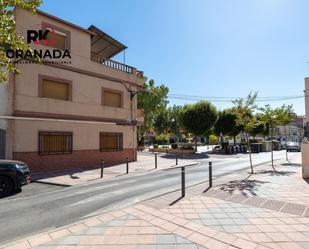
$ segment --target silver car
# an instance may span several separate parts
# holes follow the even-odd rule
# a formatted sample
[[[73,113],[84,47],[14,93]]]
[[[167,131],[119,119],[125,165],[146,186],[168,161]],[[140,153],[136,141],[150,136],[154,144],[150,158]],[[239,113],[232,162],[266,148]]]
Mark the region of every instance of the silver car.
[[[300,149],[300,144],[297,142],[287,142],[287,151],[298,151],[299,153]]]

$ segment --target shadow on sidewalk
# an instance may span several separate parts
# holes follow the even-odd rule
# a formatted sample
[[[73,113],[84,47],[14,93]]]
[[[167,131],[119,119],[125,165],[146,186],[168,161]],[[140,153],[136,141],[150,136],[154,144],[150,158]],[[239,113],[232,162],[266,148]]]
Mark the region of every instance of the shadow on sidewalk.
[[[205,153],[196,153],[194,154],[184,155],[178,154],[178,157],[181,161],[181,159],[205,159],[210,158],[208,157],[210,156]],[[166,154],[162,154],[161,157],[167,159],[175,159],[176,157],[176,155],[174,154],[168,154],[164,153]]]
[[[239,191],[242,195],[248,196],[247,195],[246,191],[255,196],[257,195],[255,192],[256,189],[263,184],[268,183],[270,182],[266,181],[254,180],[249,180],[248,179],[244,180],[237,180],[229,181],[228,183],[224,184],[222,184],[218,186],[220,190],[228,192],[232,195],[235,191]]]
[[[277,171],[271,170],[262,170],[255,173],[258,175],[259,174],[268,174],[270,176],[289,176],[294,174],[298,172],[292,171],[279,171],[275,170]]]

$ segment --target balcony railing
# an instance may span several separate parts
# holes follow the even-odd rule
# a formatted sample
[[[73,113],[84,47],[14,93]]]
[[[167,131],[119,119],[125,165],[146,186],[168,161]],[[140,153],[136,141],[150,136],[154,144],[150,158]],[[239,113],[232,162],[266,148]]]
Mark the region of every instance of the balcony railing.
[[[91,60],[95,62],[99,63],[111,68],[119,70],[125,72],[129,74],[134,74],[139,78],[143,78],[143,72],[141,71],[136,70],[136,68],[129,66],[125,64],[108,59],[95,55],[91,55]]]

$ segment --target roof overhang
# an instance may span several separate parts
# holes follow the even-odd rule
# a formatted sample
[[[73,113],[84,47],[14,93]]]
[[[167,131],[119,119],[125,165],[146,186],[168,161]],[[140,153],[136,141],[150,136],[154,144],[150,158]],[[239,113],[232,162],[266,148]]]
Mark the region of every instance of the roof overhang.
[[[91,36],[91,51],[92,55],[93,55],[108,59],[112,57],[126,49],[127,47],[104,32],[93,25],[92,25],[87,29],[90,30],[94,35]]]

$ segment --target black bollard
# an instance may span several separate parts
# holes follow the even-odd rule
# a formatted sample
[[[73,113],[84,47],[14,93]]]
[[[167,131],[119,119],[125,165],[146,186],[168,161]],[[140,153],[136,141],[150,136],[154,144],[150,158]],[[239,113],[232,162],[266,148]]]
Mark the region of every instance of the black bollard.
[[[180,196],[185,197],[185,168],[183,165],[181,168],[181,183],[182,195]]]
[[[101,178],[103,178],[104,164],[104,160],[102,160],[101,163]]]
[[[212,187],[212,162],[209,162],[209,187]]]
[[[129,161],[127,156],[126,159],[126,174],[129,174]]]
[[[178,165],[178,154],[176,154],[176,165]]]
[[[157,153],[155,153],[155,169],[157,169]]]

